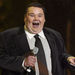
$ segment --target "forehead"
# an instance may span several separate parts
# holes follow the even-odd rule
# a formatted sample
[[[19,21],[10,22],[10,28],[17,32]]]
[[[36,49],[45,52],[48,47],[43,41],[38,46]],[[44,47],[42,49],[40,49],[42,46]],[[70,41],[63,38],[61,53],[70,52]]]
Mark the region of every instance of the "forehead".
[[[27,13],[44,13],[43,9],[39,7],[35,7],[31,6],[33,7],[29,7],[27,11]]]

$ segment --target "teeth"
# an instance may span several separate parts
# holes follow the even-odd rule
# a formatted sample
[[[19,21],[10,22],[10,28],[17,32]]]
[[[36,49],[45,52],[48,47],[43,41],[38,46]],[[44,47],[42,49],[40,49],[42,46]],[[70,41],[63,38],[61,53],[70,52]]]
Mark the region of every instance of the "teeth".
[[[32,23],[40,23],[36,21],[35,21]]]
[[[33,24],[34,25],[39,25],[39,22],[38,21],[34,21]]]
[[[33,23],[33,25],[39,25],[39,23]]]

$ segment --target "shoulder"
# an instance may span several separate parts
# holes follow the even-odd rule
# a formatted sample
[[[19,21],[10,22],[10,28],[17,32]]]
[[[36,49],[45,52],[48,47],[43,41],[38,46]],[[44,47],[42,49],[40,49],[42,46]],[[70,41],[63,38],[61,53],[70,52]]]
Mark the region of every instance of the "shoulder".
[[[44,30],[49,37],[50,37],[53,41],[54,39],[57,44],[57,46],[63,49],[64,47],[64,41],[62,35],[57,31],[53,29],[49,28],[45,28]]]
[[[12,33],[13,31],[13,33],[18,31],[19,29],[19,27],[14,27],[16,28],[11,28],[6,30],[2,32],[0,32],[0,33],[4,34],[5,33]]]
[[[6,30],[2,32],[0,32],[0,38],[6,39],[13,38],[17,36],[20,29],[19,27],[14,27],[16,28],[11,28]]]
[[[57,37],[62,37],[62,35],[60,34],[61,33],[51,28],[46,27],[45,26],[44,31],[50,35]]]
[[[6,30],[2,32],[0,32],[0,35],[10,35],[17,34],[20,28],[18,27],[14,27],[16,28],[11,28]]]

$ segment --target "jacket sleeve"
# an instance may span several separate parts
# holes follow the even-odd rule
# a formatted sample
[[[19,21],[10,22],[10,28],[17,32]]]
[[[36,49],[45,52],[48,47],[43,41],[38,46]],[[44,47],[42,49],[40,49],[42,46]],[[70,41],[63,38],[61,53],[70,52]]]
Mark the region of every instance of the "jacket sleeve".
[[[23,56],[10,56],[7,51],[5,47],[5,43],[6,45],[4,37],[2,33],[0,33],[0,68],[10,70],[11,71],[15,71],[20,72],[24,71],[23,67],[22,66],[23,61],[25,57]]]
[[[66,51],[67,49],[65,47],[64,41],[60,33],[56,32],[55,36],[56,38],[56,42],[58,46],[58,47],[59,52],[58,50],[59,54],[60,57],[59,58],[65,67],[72,68],[70,69],[75,69],[75,66],[73,66],[68,62],[67,58],[73,55],[68,54]]]

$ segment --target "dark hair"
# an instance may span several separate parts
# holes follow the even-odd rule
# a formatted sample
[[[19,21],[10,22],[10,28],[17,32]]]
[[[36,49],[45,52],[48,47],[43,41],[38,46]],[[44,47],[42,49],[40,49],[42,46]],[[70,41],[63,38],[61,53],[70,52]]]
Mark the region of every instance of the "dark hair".
[[[25,7],[24,16],[27,12],[28,8],[33,6],[34,7],[38,7],[43,9],[43,10],[45,14],[45,7],[41,4],[38,2],[34,2],[29,4]]]

